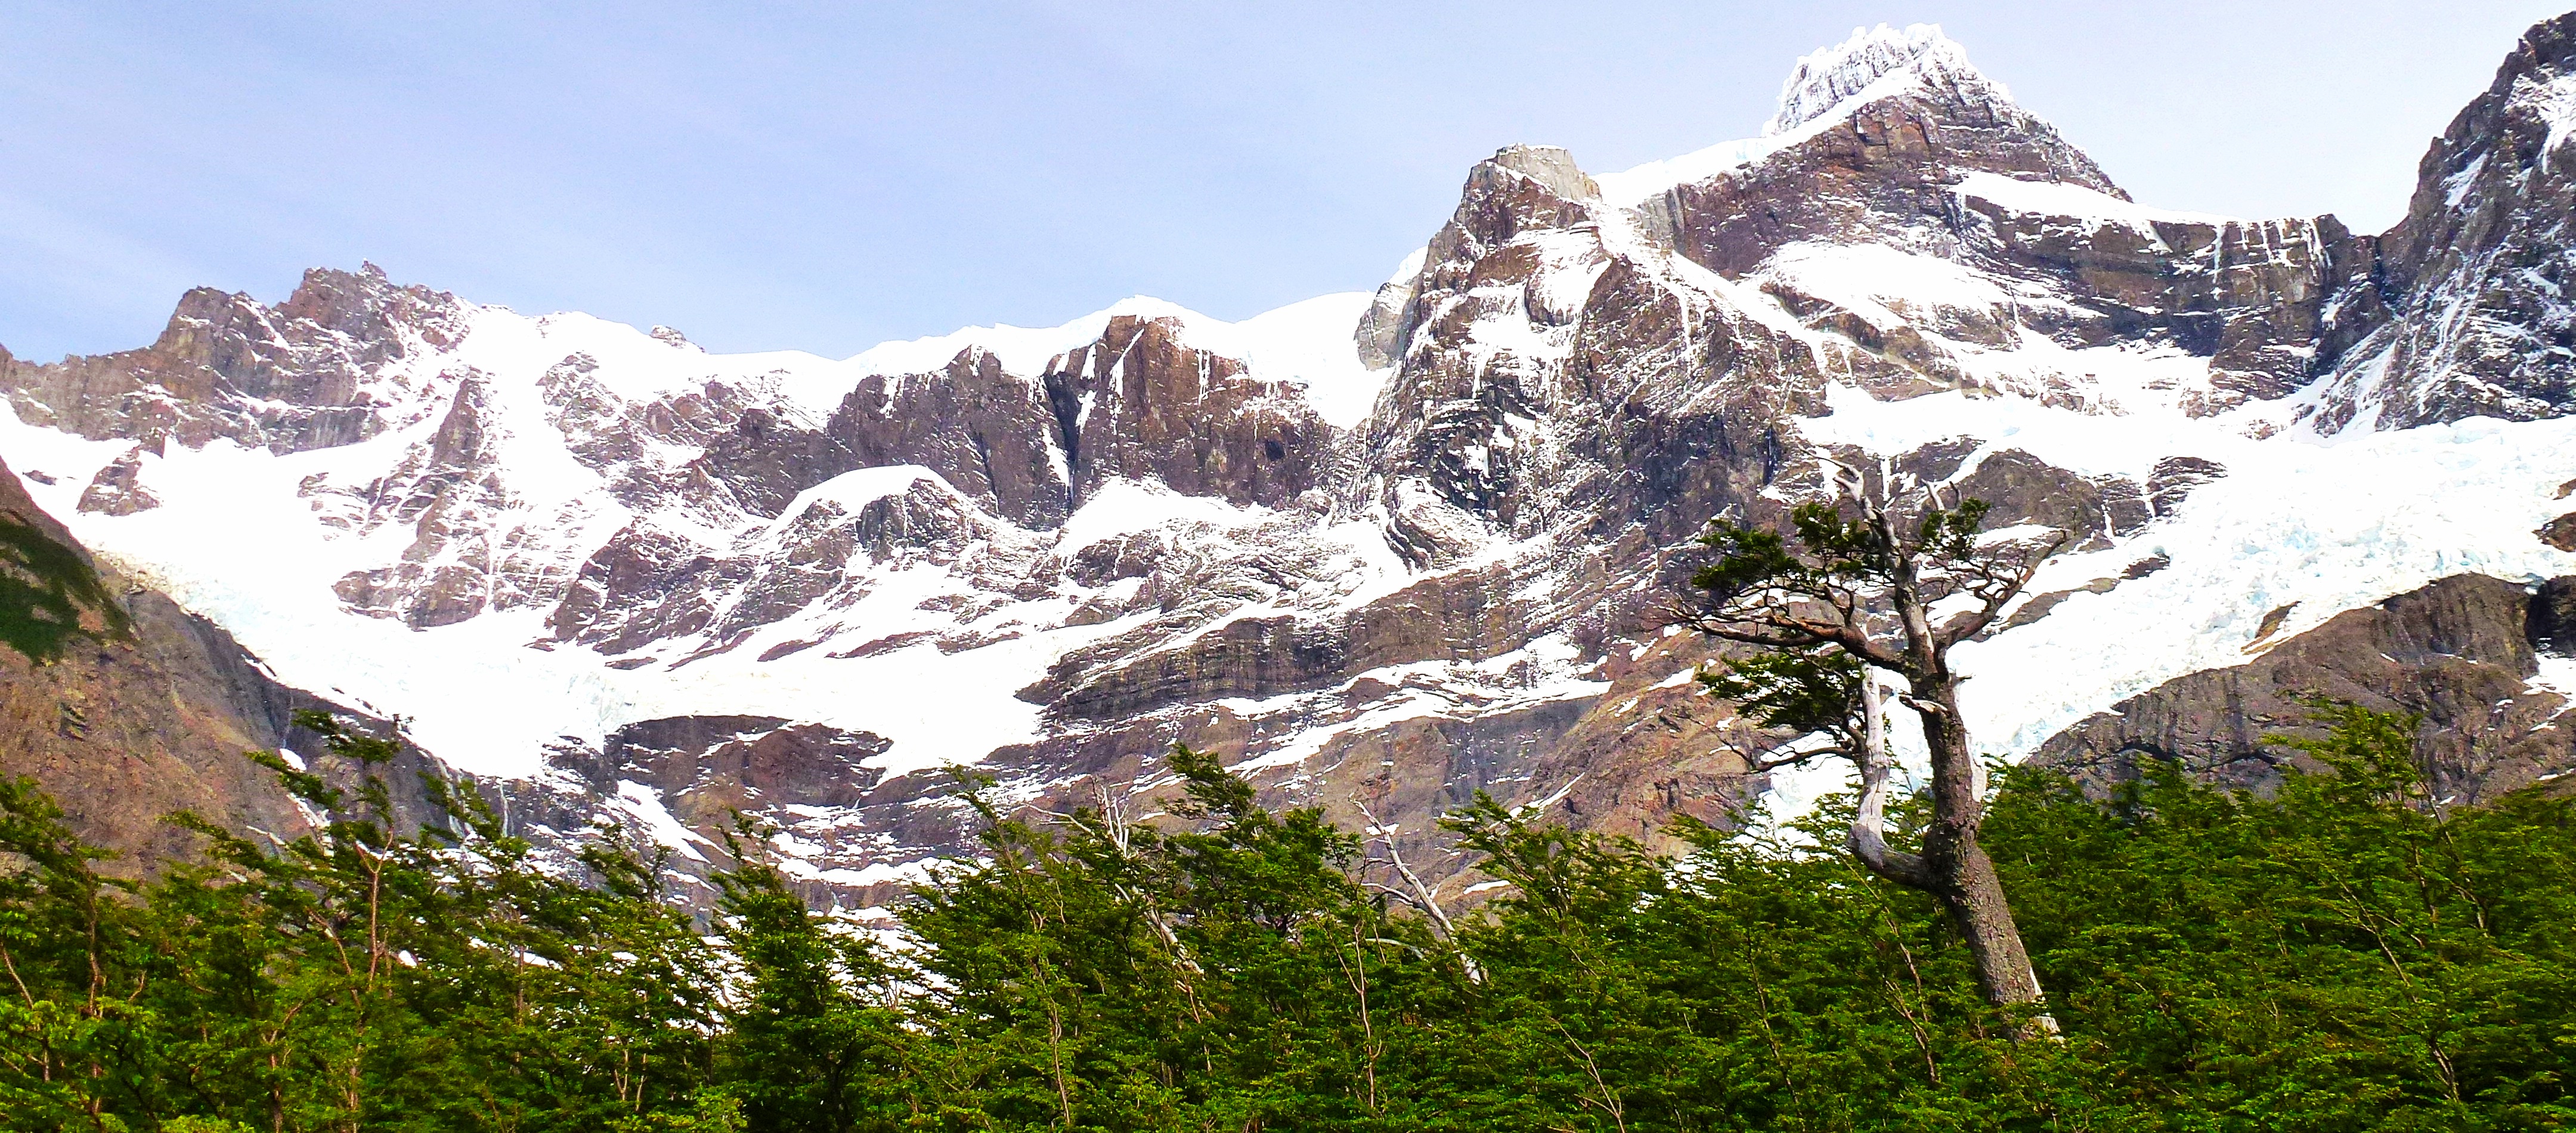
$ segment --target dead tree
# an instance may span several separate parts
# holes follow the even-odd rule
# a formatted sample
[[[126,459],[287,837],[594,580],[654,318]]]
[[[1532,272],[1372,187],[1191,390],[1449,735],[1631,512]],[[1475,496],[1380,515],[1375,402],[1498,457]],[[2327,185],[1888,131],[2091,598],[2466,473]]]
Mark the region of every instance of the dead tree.
[[[1791,512],[1792,535],[1717,519],[1699,541],[1717,555],[1692,578],[1695,604],[1675,611],[1674,622],[1756,650],[1701,679],[1759,723],[1802,733],[1801,739],[1754,758],[1757,771],[1838,755],[1856,764],[1861,791],[1849,849],[1873,874],[1935,896],[1971,949],[1985,996],[1999,1006],[2030,1009],[2045,1002],[1996,872],[1977,839],[1984,812],[1984,774],[1959,710],[1960,675],[1950,666],[1951,647],[1987,629],[2065,538],[2017,539],[1980,532],[1989,506],[1975,499],[1944,506],[1937,488],[1916,485],[1883,468],[1874,483],[1848,468],[1838,470],[1836,502],[1803,504]],[[1886,842],[1884,816],[1893,768],[1885,737],[1879,678],[1883,671],[1903,686],[1896,699],[1919,718],[1930,757],[1931,818],[1916,854],[1894,850]],[[2040,1013],[2031,1026],[2052,1034],[2056,1024]]]

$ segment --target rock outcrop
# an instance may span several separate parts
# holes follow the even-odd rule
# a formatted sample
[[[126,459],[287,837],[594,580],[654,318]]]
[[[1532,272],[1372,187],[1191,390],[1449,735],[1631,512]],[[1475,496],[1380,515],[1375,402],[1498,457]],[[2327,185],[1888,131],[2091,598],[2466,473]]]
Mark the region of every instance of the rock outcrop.
[[[2077,375],[2035,367],[1997,374],[1980,356],[2017,349],[2031,335],[2077,350],[2113,346],[2159,349],[2208,360],[2203,374],[2173,393],[2188,411],[2207,413],[2284,395],[2304,384],[2323,311],[2335,295],[2368,272],[2369,247],[2332,218],[2247,222],[2137,207],[2092,161],[1969,65],[1958,46],[1921,25],[1899,34],[1883,28],[1801,63],[1770,129],[1768,156],[1704,180],[1675,185],[1637,206],[1652,236],[1725,278],[1754,282],[1807,324],[1846,341],[1845,362],[1895,390],[1989,385],[2076,405],[2104,398]],[[1888,270],[1935,277],[1911,287],[1869,277]],[[1829,114],[1817,103],[1843,90],[1845,103]],[[1855,258],[1852,248],[1888,250]]]
[[[2321,334],[2318,358],[2327,378],[2317,411],[2321,428],[2359,422],[2377,428],[2401,428],[2478,416],[2525,420],[2576,413],[2570,374],[2576,355],[2576,310],[2561,293],[2576,256],[2576,157],[2563,156],[2576,94],[2576,12],[2534,25],[2500,67],[2490,87],[2459,114],[2423,158],[2406,217],[2373,245],[2359,283],[2336,298]]]
[[[687,716],[642,720],[617,729],[597,748],[568,743],[550,751],[545,775],[505,785],[513,829],[547,846],[561,847],[614,827],[628,840],[667,846],[665,872],[684,882],[680,895],[711,911],[715,892],[705,880],[710,872],[736,864],[733,847],[747,844],[773,860],[817,903],[860,908],[893,904],[920,875],[918,846],[961,852],[972,840],[971,811],[943,784],[901,779],[890,782],[864,764],[890,746],[881,736],[761,716]]]
[[[2458,575],[2362,609],[2342,612],[2320,626],[2272,645],[2244,666],[2193,673],[2118,703],[2049,740],[2033,760],[2098,785],[2134,777],[2147,760],[2172,762],[2194,777],[2238,788],[2267,792],[2292,765],[2314,770],[2313,761],[2272,737],[2318,735],[2314,720],[2320,699],[2422,716],[2415,754],[2436,801],[2472,805],[2576,771],[2576,733],[2565,713],[2576,704],[2576,690],[2539,679],[2543,654],[2574,658],[2576,576],[2535,587],[2478,575]]]
[[[156,448],[172,442],[196,448],[218,437],[283,453],[354,443],[410,421],[407,375],[393,363],[453,344],[459,332],[457,301],[444,293],[393,284],[371,263],[356,273],[314,268],[284,303],[264,307],[247,295],[200,287],[185,294],[156,343],[142,350],[37,365],[0,353],[0,385],[21,417],[86,437],[132,439]]]

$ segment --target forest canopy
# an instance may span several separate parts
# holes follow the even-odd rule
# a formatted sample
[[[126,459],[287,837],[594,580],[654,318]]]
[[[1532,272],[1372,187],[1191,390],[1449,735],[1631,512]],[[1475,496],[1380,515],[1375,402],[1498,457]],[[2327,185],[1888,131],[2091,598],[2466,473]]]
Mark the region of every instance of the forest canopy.
[[[2566,799],[2531,790],[2474,811],[2435,806],[2411,764],[2413,720],[2336,708],[2310,762],[2269,798],[2199,787],[2160,763],[2100,798],[2043,771],[2007,772],[1983,830],[2064,1036],[2035,1040],[1981,996],[1968,952],[1931,898],[1872,876],[1837,848],[1848,799],[1789,826],[1685,827],[1685,856],[1543,824],[1483,799],[1447,823],[1496,896],[1447,925],[1363,880],[1362,842],[1309,809],[1273,813],[1208,755],[1174,753],[1187,792],[1168,820],[1016,813],[982,800],[984,858],[920,886],[893,933],[813,910],[747,841],[711,919],[676,903],[658,862],[600,838],[571,870],[543,864],[467,791],[439,792],[453,829],[393,830],[380,782],[344,794],[279,761],[271,769],[334,822],[288,844],[244,839],[190,818],[207,850],[140,883],[113,879],[30,782],[0,784],[0,1111],[20,1130],[1167,1130],[2554,1129],[2576,1117],[2567,1082],[2576,1048],[2576,813]],[[380,767],[391,746],[319,721],[338,751]],[[1892,844],[1920,831],[1920,800],[1891,814]]]

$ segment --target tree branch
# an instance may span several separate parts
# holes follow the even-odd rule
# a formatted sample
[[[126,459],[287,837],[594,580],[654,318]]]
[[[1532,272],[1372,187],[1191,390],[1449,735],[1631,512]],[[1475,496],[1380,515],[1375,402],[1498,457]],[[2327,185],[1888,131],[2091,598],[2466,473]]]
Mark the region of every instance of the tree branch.
[[[1457,944],[1454,924],[1446,913],[1440,909],[1430,889],[1404,861],[1394,839],[1392,832],[1382,825],[1367,805],[1353,795],[1350,801],[1366,820],[1368,833],[1378,837],[1387,850],[1388,860],[1398,874],[1415,892],[1415,905],[1426,913],[1438,926],[1441,936],[1460,960],[1471,981],[1482,985],[1484,976],[1479,966]]]
[[[1962,618],[1954,618],[1943,626],[1936,636],[1937,648],[1944,650],[1981,632],[1995,620],[2001,609],[2023,590],[2039,569],[2065,545],[2070,536],[2060,530],[2043,542],[2019,564],[2019,569],[2004,571],[1990,576],[1996,587],[1991,593],[1979,593],[1981,608]]]
[[[1894,761],[1887,750],[1884,706],[1877,674],[1864,668],[1861,681],[1865,732],[1856,761],[1862,787],[1847,843],[1853,855],[1874,874],[1906,886],[1921,889],[1929,888],[1934,880],[1930,868],[1919,856],[1889,849],[1885,839],[1885,811]]]

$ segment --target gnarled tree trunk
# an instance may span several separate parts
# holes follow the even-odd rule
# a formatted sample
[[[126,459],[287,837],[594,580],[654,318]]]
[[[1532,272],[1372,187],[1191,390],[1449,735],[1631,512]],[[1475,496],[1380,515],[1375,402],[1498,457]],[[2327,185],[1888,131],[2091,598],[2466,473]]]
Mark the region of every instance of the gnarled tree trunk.
[[[1880,876],[1939,899],[1974,956],[1981,988],[1990,1002],[2009,1009],[2035,1009],[2045,998],[1992,862],[1979,845],[1985,778],[1958,707],[1959,676],[1949,668],[1949,649],[1989,627],[2065,537],[2030,544],[1986,541],[1978,532],[1987,508],[1975,500],[1944,509],[1935,488],[1919,489],[1920,506],[1899,520],[1891,471],[1883,468],[1876,484],[1845,468],[1836,483],[1863,513],[1853,520],[1836,504],[1803,504],[1792,513],[1800,546],[1794,552],[1782,535],[1715,520],[1702,542],[1725,552],[1721,560],[1693,575],[1709,601],[1677,619],[1719,638],[1773,650],[1774,662],[1729,664],[1730,678],[1702,678],[1756,711],[1764,725],[1832,737],[1829,747],[1800,749],[1756,765],[1781,766],[1833,753],[1851,758],[1860,772],[1861,792],[1848,844],[1857,859]],[[1905,681],[1900,701],[1920,718],[1930,756],[1932,817],[1917,854],[1892,850],[1885,841],[1884,814],[1894,762],[1887,749],[1880,678],[1882,671]],[[1935,626],[1933,609],[1964,597],[1970,604]],[[2027,1033],[2056,1034],[2054,1019],[2034,1012]]]
[[[1931,757],[1933,818],[1923,837],[1922,859],[1930,885],[1926,887],[1943,905],[1975,958],[1981,987],[1990,1002],[2008,1007],[2039,1004],[2045,999],[1996,872],[1978,837],[1984,812],[1979,767],[1957,709],[1957,679],[1945,670],[1912,682],[1911,703],[1921,718]],[[2053,1019],[2041,1014],[2038,1024],[2049,1033],[2057,1030]]]

